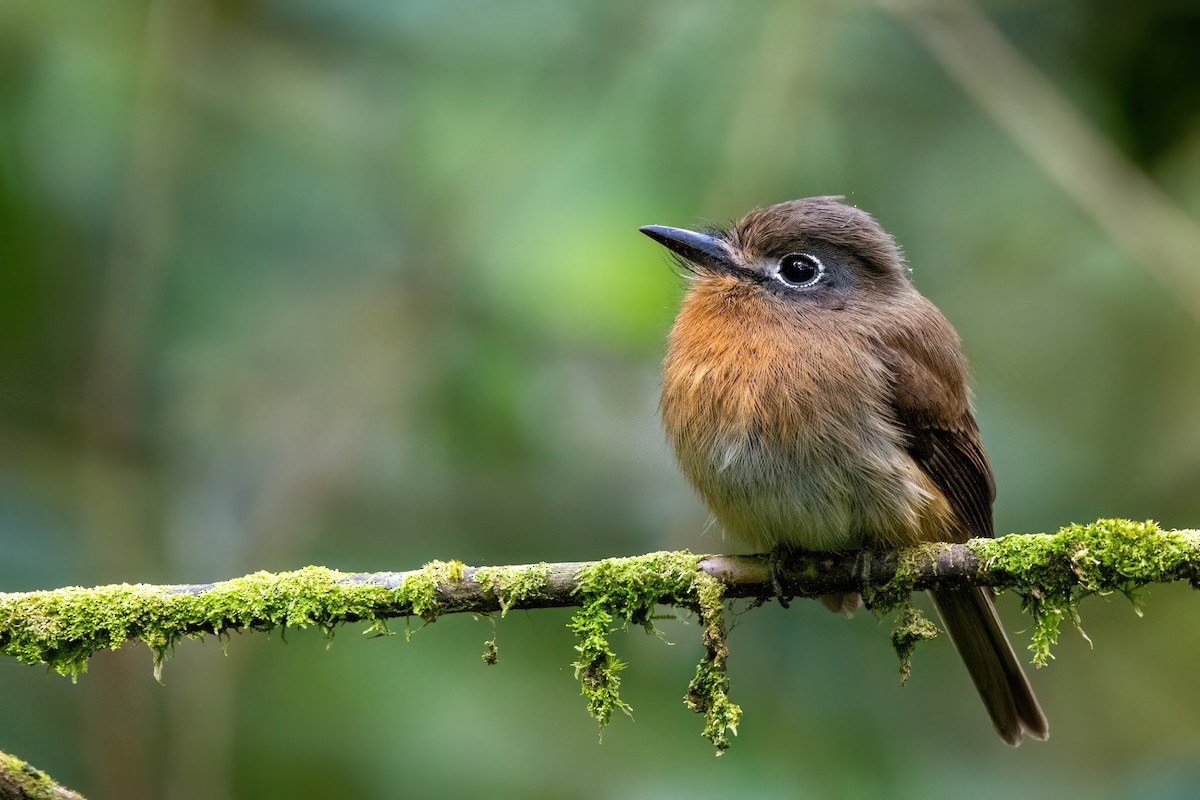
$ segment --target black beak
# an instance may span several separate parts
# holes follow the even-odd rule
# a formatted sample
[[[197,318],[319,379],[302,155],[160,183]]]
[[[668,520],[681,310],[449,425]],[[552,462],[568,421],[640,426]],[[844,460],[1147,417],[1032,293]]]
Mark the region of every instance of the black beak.
[[[734,263],[724,243],[716,237],[683,229],[654,225],[649,225],[638,229],[643,233],[669,249],[694,265],[721,273],[739,273],[743,270]]]

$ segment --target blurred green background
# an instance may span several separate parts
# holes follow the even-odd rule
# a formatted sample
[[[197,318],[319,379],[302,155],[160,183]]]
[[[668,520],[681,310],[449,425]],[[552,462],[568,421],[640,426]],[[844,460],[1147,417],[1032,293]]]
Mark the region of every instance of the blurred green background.
[[[436,557],[478,564],[587,559],[660,549],[727,550],[663,446],[656,415],[658,361],[682,286],[663,253],[635,228],[731,220],[754,205],[835,192],[875,214],[906,248],[918,285],[958,327],[976,375],[977,412],[997,475],[999,531],[1042,531],[1103,516],[1153,518],[1170,527],[1200,526],[1200,319],[1195,222],[1200,216],[1200,18],[1194,3],[990,3],[980,18],[888,3],[538,2],[41,2],[6,0],[0,11],[0,590],[123,582],[198,582],[316,563],[351,571],[408,569]],[[615,637],[635,718],[617,718],[600,741],[573,679],[567,611],[516,613],[498,623],[499,665],[480,662],[491,620],[449,617],[406,638],[369,639],[347,627],[329,645],[314,631],[183,643],[156,684],[145,647],[100,655],[78,683],[9,660],[0,662],[0,744],[93,798],[190,798],[463,796],[640,798],[689,797],[1191,796],[1200,777],[1199,598],[1182,587],[1153,587],[1140,620],[1124,598],[1087,600],[1083,619],[1094,646],[1068,630],[1051,665],[1032,676],[1052,723],[1052,740],[1009,750],[997,738],[946,640],[919,649],[911,682],[900,689],[887,626],[862,613],[849,622],[804,602],[739,615],[731,638],[733,695],[745,714],[731,753],[717,760],[681,699],[700,652],[695,621],[664,621],[662,640],[635,630]],[[1011,71],[980,36],[994,28],[1033,69]],[[1001,606],[1014,631],[1024,626],[1010,597]]]

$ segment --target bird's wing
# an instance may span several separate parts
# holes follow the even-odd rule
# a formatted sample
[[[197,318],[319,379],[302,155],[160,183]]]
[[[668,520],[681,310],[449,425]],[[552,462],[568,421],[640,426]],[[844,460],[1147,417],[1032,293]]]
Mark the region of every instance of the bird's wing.
[[[993,535],[992,505],[995,497],[994,480],[980,441],[979,433],[973,418],[968,414],[953,428],[929,426],[910,426],[911,438],[908,451],[920,467],[943,492],[963,527],[961,541],[973,537],[989,537]]]
[[[891,372],[892,386],[891,404],[897,420],[907,437],[907,451],[921,469],[944,494],[962,526],[953,537],[962,542],[971,537],[989,537],[993,535],[992,503],[995,497],[994,479],[981,440],[980,434],[967,400],[965,367],[958,353],[934,352],[910,341],[885,349],[885,359]]]

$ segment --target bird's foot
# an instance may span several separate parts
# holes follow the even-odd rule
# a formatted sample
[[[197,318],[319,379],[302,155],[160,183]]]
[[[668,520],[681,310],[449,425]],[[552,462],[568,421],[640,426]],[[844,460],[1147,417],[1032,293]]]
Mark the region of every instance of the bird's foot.
[[[782,577],[787,555],[789,551],[781,547],[776,547],[769,554],[768,566],[772,590],[781,607],[789,609],[791,596],[785,593]]]

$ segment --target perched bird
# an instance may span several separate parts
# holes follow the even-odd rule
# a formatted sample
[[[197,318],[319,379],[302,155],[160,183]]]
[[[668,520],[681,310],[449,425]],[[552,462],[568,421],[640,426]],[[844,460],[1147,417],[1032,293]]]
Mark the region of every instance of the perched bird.
[[[691,280],[669,338],[662,383],[661,415],[678,463],[725,531],[757,551],[878,549],[993,535],[994,480],[969,403],[966,365],[957,334],[937,308],[914,288],[899,247],[872,216],[833,197],[812,197],[752,211],[729,229],[701,233],[657,225],[639,229],[674,253]],[[1002,739],[1016,746],[1024,734],[1045,740],[1049,726],[998,618],[989,589],[966,588],[934,590],[932,598]],[[852,611],[862,600],[854,595],[822,598],[833,610]]]

